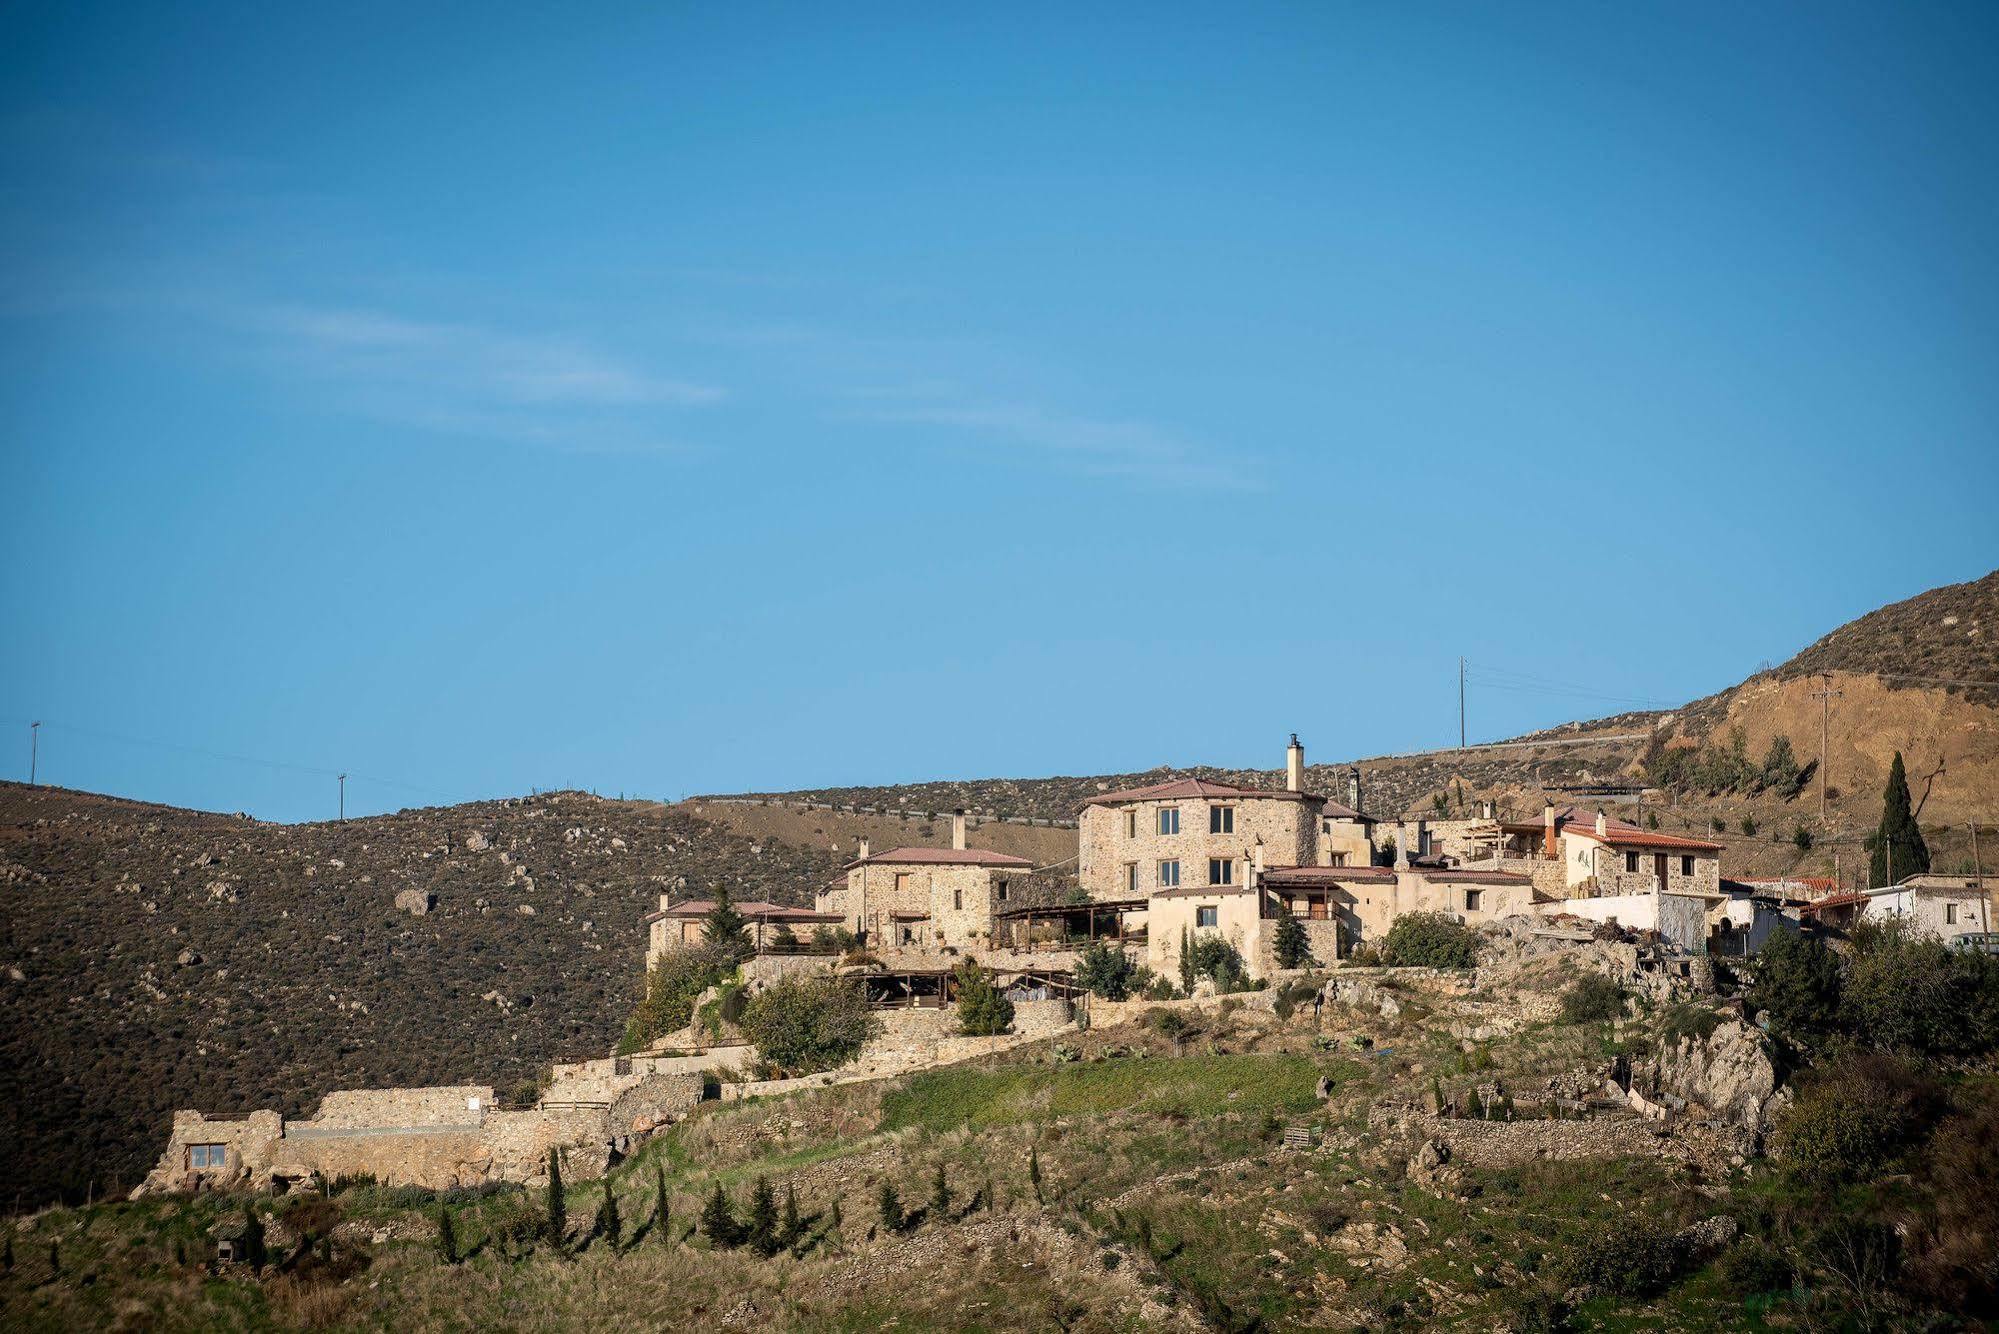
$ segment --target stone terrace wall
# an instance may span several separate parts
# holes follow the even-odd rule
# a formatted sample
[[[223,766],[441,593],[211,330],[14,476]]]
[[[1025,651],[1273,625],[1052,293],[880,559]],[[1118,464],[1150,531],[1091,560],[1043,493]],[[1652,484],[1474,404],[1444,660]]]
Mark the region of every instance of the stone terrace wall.
[[[442,1086],[438,1087],[335,1091],[325,1095],[315,1116],[294,1126],[309,1126],[320,1130],[393,1127],[477,1127],[481,1111],[494,1106],[494,1094],[491,1086]]]

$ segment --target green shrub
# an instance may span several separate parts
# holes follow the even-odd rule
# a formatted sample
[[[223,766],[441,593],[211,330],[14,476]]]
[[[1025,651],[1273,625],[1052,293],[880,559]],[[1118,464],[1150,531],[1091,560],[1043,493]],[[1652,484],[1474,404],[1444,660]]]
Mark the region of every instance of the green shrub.
[[[747,1003],[740,1023],[744,1033],[755,1044],[762,1060],[791,1076],[829,1070],[852,1060],[880,1027],[868,1008],[860,986],[850,981],[826,977],[810,978],[784,977],[771,984]]]
[[[1141,969],[1128,953],[1103,941],[1095,941],[1078,955],[1074,971],[1075,984],[1108,1001],[1124,1001],[1138,988]]]
[[[1794,829],[1793,840],[1794,846],[1800,851],[1808,851],[1814,846],[1814,837],[1809,827],[1800,822]]]
[[[1898,1154],[1934,1117],[1938,1104],[1937,1092],[1927,1079],[1897,1058],[1882,1053],[1856,1052],[1847,1054],[1798,1088],[1794,1103],[1778,1118],[1774,1146],[1790,1174],[1809,1185],[1824,1186],[1868,1177]]]
[[[1397,918],[1386,935],[1382,950],[1383,961],[1391,967],[1420,966],[1442,968],[1468,968],[1474,966],[1476,955],[1474,934],[1461,923],[1442,913],[1409,913]]]
[[[1561,1019],[1565,1024],[1606,1022],[1619,1018],[1624,1012],[1625,993],[1622,987],[1601,974],[1591,973],[1580,978],[1564,991],[1561,1000]]]
[[[1854,951],[1843,980],[1839,1007],[1847,1028],[1875,1046],[1937,1056],[1976,1057],[1999,1047],[1999,959],[1981,952],[1952,950],[1934,937],[1918,935],[1898,920],[1882,925],[1865,924],[1854,932]]]
[[[692,1021],[695,1002],[708,988],[719,984],[734,971],[735,962],[730,952],[698,944],[665,954],[648,970],[644,995],[630,1019],[618,1048],[620,1055],[644,1049],[660,1037],[687,1026]]]
[[[1838,960],[1819,938],[1788,930],[1772,934],[1755,958],[1756,977],[1746,999],[1752,1008],[1769,1012],[1772,1030],[1788,1038],[1809,1037],[1829,1030],[1837,1020],[1841,985]]]
[[[1203,934],[1184,942],[1180,969],[1190,995],[1194,982],[1203,977],[1213,979],[1217,993],[1224,994],[1252,989],[1243,960],[1234,945],[1219,935]]]
[[[700,1228],[713,1247],[726,1248],[740,1244],[742,1233],[722,1184],[717,1180],[700,1216]]]
[[[1688,1258],[1671,1233],[1662,1232],[1635,1218],[1601,1222],[1573,1238],[1557,1265],[1565,1285],[1632,1298],[1647,1298],[1664,1291],[1676,1278]]]
[[[1014,1019],[1014,1007],[975,960],[967,960],[954,974],[960,1032],[970,1036],[992,1036],[1008,1032]]]

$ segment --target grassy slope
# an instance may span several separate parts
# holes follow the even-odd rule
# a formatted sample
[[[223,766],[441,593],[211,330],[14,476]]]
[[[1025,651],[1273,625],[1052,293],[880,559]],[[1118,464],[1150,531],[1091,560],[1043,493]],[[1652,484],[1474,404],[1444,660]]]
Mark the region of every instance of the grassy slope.
[[[126,1322],[185,1329],[310,1324],[436,1328],[722,1323],[810,1330],[1218,1327],[1494,1327],[1576,1233],[1596,1223],[1668,1229],[1722,1208],[1703,1185],[1655,1161],[1543,1164],[1477,1176],[1471,1200],[1436,1198],[1400,1178],[1406,1145],[1377,1150],[1364,1136],[1368,1108],[1391,1089],[1407,1093],[1459,1058],[1454,1047],[1407,1029],[1378,1033],[1397,1053],[1365,1060],[1312,1050],[1306,1015],[1279,1033],[1214,1020],[1184,1059],[1134,1028],[1090,1035],[1084,1062],[960,1068],[780,1100],[712,1107],[654,1141],[610,1179],[628,1229],[625,1247],[582,1242],[604,1186],[571,1186],[571,1256],[504,1260],[488,1236],[524,1203],[518,1191],[455,1207],[456,1233],[473,1258],[453,1269],[439,1264],[431,1237],[435,1211],[402,1192],[357,1188],[336,1196],[333,1264],[263,1278],[212,1278],[174,1258],[175,1241],[196,1257],[208,1225],[239,1205],[208,1199],[48,1213],[14,1234],[15,1267],[0,1279],[0,1311],[8,1328],[53,1328]],[[746,1251],[713,1252],[690,1227],[716,1181],[742,1201],[757,1176],[796,1190],[808,1237],[798,1253],[761,1261]],[[1731,1327],[1743,1310],[1700,1273],[1656,1301],[1602,1300],[1593,1313],[1631,1327]],[[1503,1066],[1522,1072],[1562,1068],[1604,1041],[1595,1030],[1540,1029],[1492,1049]],[[922,1217],[906,1239],[878,1236],[874,1197],[887,1180]],[[1297,1118],[1321,1122],[1336,1145],[1325,1153],[1287,1154],[1275,1147],[1279,1127]],[[664,1171],[673,1200],[667,1233],[652,1227],[654,1170]],[[926,1205],[940,1164],[954,1195],[942,1217]],[[1333,1103],[1317,1110],[1311,1086],[1323,1070],[1338,1083]],[[59,1238],[63,1275],[52,1276],[45,1252]],[[1113,1039],[1137,1054],[1103,1057]],[[1029,1179],[1030,1150],[1041,1168],[1039,1189]]]

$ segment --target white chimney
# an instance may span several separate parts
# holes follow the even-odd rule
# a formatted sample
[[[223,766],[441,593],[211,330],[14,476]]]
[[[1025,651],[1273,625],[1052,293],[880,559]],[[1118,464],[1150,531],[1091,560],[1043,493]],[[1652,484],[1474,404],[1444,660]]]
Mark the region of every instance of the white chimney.
[[[660,901],[659,905],[661,912],[669,909],[672,905],[670,892],[662,892],[659,897]]]
[[[952,819],[952,847],[957,850],[963,850],[967,847],[966,838],[966,818],[965,811],[961,808],[954,811]]]
[[[870,845],[869,840],[865,837],[858,839],[858,851],[857,860],[866,860],[870,854]]]
[[[1300,793],[1303,789],[1304,753],[1296,733],[1292,733],[1286,754],[1287,790]]]
[[[1399,822],[1394,865],[1398,869],[1408,869],[1409,865],[1411,830],[1407,820]]]
[[[1607,835],[1607,821],[1604,811],[1599,808],[1596,813],[1595,822],[1595,832],[1600,839]]]

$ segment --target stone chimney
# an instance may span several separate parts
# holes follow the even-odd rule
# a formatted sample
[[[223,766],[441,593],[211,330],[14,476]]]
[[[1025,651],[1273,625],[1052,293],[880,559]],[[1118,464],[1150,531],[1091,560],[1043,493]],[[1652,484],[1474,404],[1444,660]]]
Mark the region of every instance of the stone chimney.
[[[1263,882],[1265,849],[1260,837],[1251,848],[1250,863],[1250,888],[1259,889]]]
[[[1347,804],[1357,813],[1361,811],[1361,776],[1358,767],[1349,768],[1347,779],[1349,800]]]
[[[1545,858],[1553,860],[1557,855],[1558,845],[1556,815],[1553,805],[1545,805],[1543,822],[1544,826],[1544,839],[1543,854]]]
[[[660,893],[659,900],[660,898],[659,907],[662,912],[668,909],[672,906],[672,896],[670,891]]]
[[[965,850],[967,845],[966,840],[966,812],[960,807],[953,812],[952,823],[952,847],[956,850]]]
[[[870,854],[870,845],[869,841],[865,836],[858,840],[857,860],[866,860]]]
[[[1409,822],[1405,820],[1398,824],[1394,867],[1399,870],[1406,870],[1409,866],[1411,832]]]
[[[1287,790],[1294,792],[1303,792],[1304,756],[1303,748],[1295,732],[1291,734],[1286,753],[1286,766]]]
[[[1604,812],[1600,807],[1595,814],[1595,832],[1599,838],[1605,837],[1607,833],[1607,820]]]

